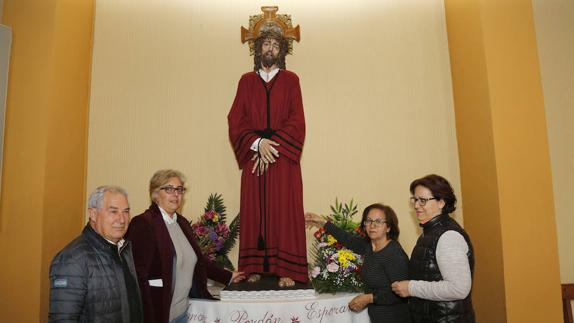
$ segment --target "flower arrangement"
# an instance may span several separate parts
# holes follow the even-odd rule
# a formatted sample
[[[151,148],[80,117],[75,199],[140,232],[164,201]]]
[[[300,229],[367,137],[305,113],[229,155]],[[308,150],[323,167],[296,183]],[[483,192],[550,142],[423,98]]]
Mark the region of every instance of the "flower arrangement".
[[[224,206],[223,199],[221,194],[214,193],[209,196],[203,215],[195,222],[191,226],[194,234],[204,254],[211,260],[230,270],[236,270],[228,257],[228,253],[235,245],[239,232],[239,215],[234,219],[229,226],[226,223],[226,207]]]
[[[360,273],[363,260],[361,256],[346,248],[331,235],[327,234],[322,227],[314,233],[315,241],[310,252],[315,260],[313,268],[311,270],[312,285],[318,293],[353,292],[362,292],[363,285]],[[332,223],[342,229],[359,237],[365,236],[361,229],[359,224],[353,221],[352,218],[357,212],[357,205],[352,201],[348,204],[339,203],[336,199],[335,205],[330,207],[332,213],[329,217]]]

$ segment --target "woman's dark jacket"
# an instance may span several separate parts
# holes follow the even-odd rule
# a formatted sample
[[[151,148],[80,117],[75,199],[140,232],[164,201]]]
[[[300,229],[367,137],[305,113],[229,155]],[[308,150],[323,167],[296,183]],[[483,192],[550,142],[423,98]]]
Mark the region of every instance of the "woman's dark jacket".
[[[438,241],[442,234],[451,230],[460,233],[464,238],[469,247],[467,256],[472,274],[474,271],[474,259],[473,248],[469,237],[462,227],[447,214],[441,214],[422,225],[423,229],[423,233],[418,239],[411,256],[409,266],[410,280],[435,281],[441,281],[443,278],[439,269],[436,257],[436,252]],[[471,293],[469,293],[465,299],[452,301],[433,301],[412,297],[409,301],[409,305],[413,322],[438,323],[460,323],[475,322],[475,317],[471,299]]]
[[[143,213],[133,218],[129,226],[126,236],[133,244],[134,260],[141,292],[144,311],[144,323],[165,323],[169,322],[169,316],[174,287],[172,284],[176,259],[176,253],[166,225],[158,206],[154,203]],[[191,245],[197,257],[197,261],[194,271],[192,287],[190,294],[190,298],[214,299],[207,289],[207,278],[226,284],[231,280],[232,273],[218,266],[203,255],[199,246],[194,238],[191,226],[185,218],[178,214],[177,222]],[[161,280],[163,287],[150,286],[149,280]]]

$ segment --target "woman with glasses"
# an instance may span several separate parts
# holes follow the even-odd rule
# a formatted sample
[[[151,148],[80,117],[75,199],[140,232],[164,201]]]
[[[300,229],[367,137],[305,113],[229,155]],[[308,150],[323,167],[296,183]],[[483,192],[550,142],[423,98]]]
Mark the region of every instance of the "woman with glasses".
[[[409,305],[413,322],[475,322],[475,317],[471,299],[472,274],[474,269],[474,260],[473,249],[469,236],[461,226],[448,215],[456,209],[457,199],[449,182],[443,177],[436,175],[428,175],[412,182],[410,186],[410,191],[412,195],[411,201],[420,224],[423,229],[423,233],[418,239],[411,256],[409,267],[410,280],[401,281],[393,283],[392,288],[399,296],[406,297],[410,296]]]
[[[243,279],[243,274],[238,272],[231,272],[219,267],[203,255],[199,246],[194,238],[190,224],[184,217],[177,213],[182,204],[183,196],[186,191],[185,184],[185,179],[181,171],[169,170],[158,170],[152,177],[149,186],[151,205],[145,212],[134,218],[131,222],[126,236],[132,243],[134,261],[138,277],[144,311],[144,323],[174,323],[187,322],[188,297],[197,298],[213,299],[207,289],[207,278],[226,284]]]
[[[397,323],[410,322],[407,300],[398,296],[391,291],[391,283],[408,279],[408,258],[401,245],[397,240],[399,235],[398,219],[392,208],[382,204],[376,203],[365,208],[362,215],[361,228],[367,235],[366,239],[358,238],[336,226],[322,217],[312,213],[305,213],[306,224],[310,226],[322,227],[338,241],[356,253],[365,256],[361,274],[365,287],[365,293],[355,297],[349,304],[350,309],[358,312],[367,307],[371,322],[392,322]]]

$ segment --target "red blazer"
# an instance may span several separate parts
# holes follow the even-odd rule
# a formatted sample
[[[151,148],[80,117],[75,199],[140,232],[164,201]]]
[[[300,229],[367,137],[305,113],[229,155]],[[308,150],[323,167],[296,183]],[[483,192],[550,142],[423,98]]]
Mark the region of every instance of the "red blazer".
[[[157,205],[153,203],[146,211],[132,219],[125,237],[132,242],[133,256],[139,284],[144,312],[144,323],[167,323],[169,319],[169,312],[174,289],[172,285],[175,254],[175,250],[165,223]],[[226,284],[231,280],[232,273],[218,266],[203,255],[199,246],[193,237],[191,226],[185,218],[178,214],[177,222],[196,253],[198,260],[194,270],[193,283],[190,297],[195,298],[214,299],[207,289],[207,278]],[[149,280],[162,279],[163,287],[149,286]]]

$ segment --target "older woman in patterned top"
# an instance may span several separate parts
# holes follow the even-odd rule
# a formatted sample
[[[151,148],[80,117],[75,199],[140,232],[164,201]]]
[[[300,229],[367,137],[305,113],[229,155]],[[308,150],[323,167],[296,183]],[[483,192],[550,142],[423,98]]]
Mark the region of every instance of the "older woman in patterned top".
[[[371,322],[388,322],[401,323],[410,322],[407,300],[392,293],[391,286],[393,282],[404,280],[408,278],[408,257],[397,240],[399,235],[398,219],[393,209],[388,206],[377,203],[369,206],[363,211],[361,227],[367,235],[366,239],[358,238],[339,228],[322,217],[312,213],[307,213],[305,217],[307,225],[325,228],[325,231],[333,236],[346,247],[358,254],[365,256],[361,274],[365,287],[365,293],[357,296],[348,304],[352,311],[360,311],[367,307]]]

